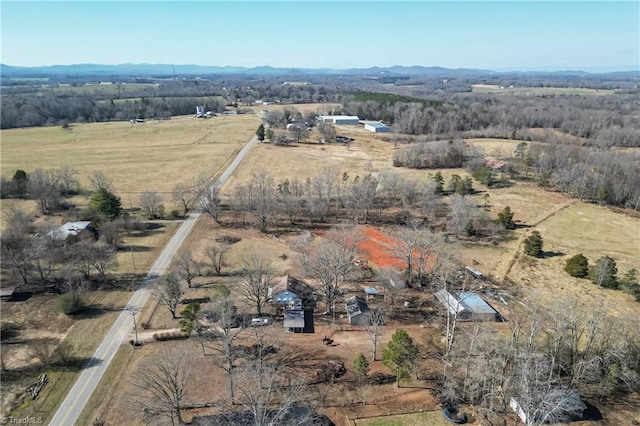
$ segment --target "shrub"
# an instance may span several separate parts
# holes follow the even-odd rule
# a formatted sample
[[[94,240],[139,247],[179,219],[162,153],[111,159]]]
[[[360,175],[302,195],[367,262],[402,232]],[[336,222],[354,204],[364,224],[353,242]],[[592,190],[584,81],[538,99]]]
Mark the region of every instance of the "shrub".
[[[524,250],[527,255],[540,258],[543,254],[543,239],[538,231],[533,231],[531,235],[524,240]]]
[[[62,312],[67,315],[72,315],[77,313],[83,310],[86,305],[83,297],[80,292],[73,291],[59,295],[56,302],[57,304],[58,310]]]
[[[187,335],[180,331],[165,331],[167,332],[162,332],[154,333],[153,338],[157,341],[163,341],[181,339],[185,339],[189,337],[189,335]]]
[[[498,215],[498,222],[506,229],[512,230],[516,228],[515,222],[513,220],[514,213],[511,211],[510,206],[507,205]]]
[[[612,258],[608,256],[604,256],[599,259],[589,272],[589,279],[595,284],[602,287],[616,289],[618,286],[616,261]]]
[[[584,255],[580,253],[567,260],[564,270],[570,275],[574,277],[581,278],[587,277],[589,273],[588,260]]]

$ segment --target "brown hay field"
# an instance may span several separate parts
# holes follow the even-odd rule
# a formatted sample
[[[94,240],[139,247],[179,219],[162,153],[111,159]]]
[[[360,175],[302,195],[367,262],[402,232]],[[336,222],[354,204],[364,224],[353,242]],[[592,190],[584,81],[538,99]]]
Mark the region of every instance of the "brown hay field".
[[[616,260],[620,277],[629,269],[634,268],[640,270],[640,219],[612,211],[594,204],[576,203],[563,210],[557,214],[542,222],[537,228],[543,237],[545,245],[545,250],[553,250],[565,253],[567,258],[582,252],[593,264],[599,257],[607,255]]]
[[[49,169],[70,166],[80,171],[81,187],[89,187],[88,175],[94,171],[101,171],[113,181],[115,193],[121,196],[125,194],[137,194],[147,191],[170,193],[175,183],[188,182],[203,172],[212,177],[232,155],[255,134],[259,121],[255,115],[239,115],[215,117],[208,119],[197,119],[192,116],[174,117],[170,120],[150,121],[133,125],[128,122],[74,124],[69,131],[58,127],[48,127],[2,130],[1,165],[3,176],[10,178],[16,169],[24,169],[28,173],[37,168]]]
[[[611,95],[615,94],[615,90],[601,89],[579,88],[543,87],[501,87],[497,85],[475,84],[472,87],[472,92],[481,93],[506,94],[527,95],[535,95],[539,96],[546,95],[580,95],[584,96],[589,95],[594,95],[598,96]]]
[[[310,103],[308,104],[283,104],[261,105],[253,105],[252,107],[254,111],[263,110],[275,111],[290,110],[296,110],[305,115],[312,112],[319,114],[325,114],[337,108],[341,108],[341,103]]]

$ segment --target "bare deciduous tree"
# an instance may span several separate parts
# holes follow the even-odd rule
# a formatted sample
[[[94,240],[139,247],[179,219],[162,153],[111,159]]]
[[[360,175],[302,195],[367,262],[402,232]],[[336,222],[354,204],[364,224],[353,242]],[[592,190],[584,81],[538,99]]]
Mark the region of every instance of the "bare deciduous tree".
[[[58,176],[55,170],[49,170],[37,169],[30,174],[28,184],[28,193],[31,198],[37,200],[40,211],[43,214],[48,214],[50,208],[54,206],[58,201],[60,193],[58,178]]]
[[[224,361],[220,365],[228,375],[229,391],[231,401],[235,401],[234,374],[234,362],[237,357],[237,352],[234,348],[235,340],[239,337],[242,332],[244,325],[239,319],[234,298],[227,296],[216,298],[205,310],[201,311],[199,315],[202,320],[206,321],[207,325],[199,328],[198,333],[204,353],[207,347],[213,349],[220,357]],[[218,341],[220,345],[213,345],[212,341]],[[209,323],[216,323],[217,325],[212,325]]]
[[[210,216],[215,222],[221,225],[220,214],[222,210],[221,201],[219,197],[219,190],[217,186],[213,186],[210,188],[205,189],[201,198],[199,204],[200,209],[206,214]]]
[[[176,313],[177,307],[181,299],[184,292],[180,283],[172,271],[163,278],[159,279],[153,288],[152,292],[157,298],[160,304],[167,306],[174,319],[177,318]]]
[[[269,284],[274,275],[275,265],[265,254],[256,250],[246,255],[242,262],[241,280],[238,287],[238,291],[251,303],[256,307],[257,314],[260,315],[269,298]]]
[[[209,261],[209,265],[215,273],[216,275],[220,276],[222,273],[222,268],[227,266],[226,257],[227,253],[230,248],[229,244],[224,243],[220,244],[214,244],[206,248],[205,253]]]
[[[387,314],[381,309],[370,309],[366,314],[366,319],[365,328],[370,339],[372,343],[372,360],[375,361],[377,360],[377,347],[381,336],[382,336],[384,327],[386,320]]]
[[[99,191],[101,189],[111,192],[113,192],[113,185],[111,179],[107,178],[101,171],[94,171],[88,177],[90,181],[93,186],[95,191]]]
[[[58,177],[63,193],[66,194],[71,194],[75,193],[79,191],[79,181],[77,177],[79,173],[77,169],[69,166],[64,166],[57,170]]]
[[[192,255],[191,250],[187,249],[179,256],[177,258],[174,265],[175,269],[180,277],[186,281],[189,288],[191,288],[193,280],[196,276],[197,266],[195,261]]]
[[[144,192],[140,197],[140,202],[145,213],[149,219],[153,219],[157,217],[160,210],[162,206],[162,199],[158,193],[154,192]]]
[[[158,416],[170,418],[172,425],[183,425],[182,410],[185,401],[189,395],[189,385],[195,374],[195,368],[192,357],[187,353],[178,349],[164,349],[152,358],[143,363],[132,384],[137,391],[130,395],[131,402],[141,408],[146,415],[151,417]]]
[[[324,238],[317,247],[315,247],[304,263],[304,267],[309,275],[314,278],[320,283],[325,299],[327,311],[331,311],[335,300],[339,293],[341,286],[351,272],[355,270],[354,262],[356,257],[357,237],[354,233],[348,230],[331,230],[325,234]]]

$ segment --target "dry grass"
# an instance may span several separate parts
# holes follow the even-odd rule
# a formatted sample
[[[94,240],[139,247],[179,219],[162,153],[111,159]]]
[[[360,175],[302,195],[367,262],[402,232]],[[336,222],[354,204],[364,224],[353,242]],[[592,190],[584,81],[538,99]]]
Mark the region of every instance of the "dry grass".
[[[200,120],[192,116],[175,117],[170,120],[156,121],[133,125],[128,122],[95,123],[73,125],[70,131],[58,127],[2,130],[1,166],[4,175],[9,178],[17,168],[29,172],[37,168],[56,168],[68,165],[80,170],[81,186],[89,187],[88,175],[97,169],[113,180],[115,192],[126,200],[125,194],[139,194],[146,191],[169,193],[177,182],[188,182],[200,174],[214,175],[228,158],[254,135],[260,121],[255,115],[233,115]]]
[[[611,95],[615,94],[615,90],[601,89],[579,88],[542,87],[501,87],[496,85],[476,84],[472,86],[472,92],[480,93],[503,94],[530,95],[535,95],[539,96],[546,95],[580,95],[584,96],[589,95],[594,95],[598,96]]]
[[[444,419],[441,411],[436,411],[432,412],[427,412],[408,414],[404,414],[363,419],[353,420],[353,424],[365,426],[448,426],[452,424]]]
[[[632,268],[640,269],[640,259],[638,255],[640,251],[640,219],[621,214],[592,204],[576,203],[537,226],[537,230],[542,234],[545,244],[545,250],[551,250],[566,253],[567,257],[582,253],[593,262],[602,256],[610,256],[617,261],[618,270],[623,273]]]

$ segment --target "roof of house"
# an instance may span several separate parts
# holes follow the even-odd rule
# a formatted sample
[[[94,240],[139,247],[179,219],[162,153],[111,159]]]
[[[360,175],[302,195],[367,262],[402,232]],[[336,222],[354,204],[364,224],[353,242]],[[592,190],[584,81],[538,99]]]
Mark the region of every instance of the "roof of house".
[[[485,301],[478,295],[472,292],[459,292],[461,293],[452,292],[442,289],[435,293],[436,298],[448,309],[450,314],[454,315],[458,313],[464,312],[492,314],[497,314],[497,312]]]
[[[304,317],[304,310],[284,310],[284,328],[304,328],[305,324]]]
[[[347,315],[349,319],[355,316],[365,313],[368,309],[367,302],[363,299],[357,296],[353,296],[346,299],[345,302]]]
[[[15,286],[11,287],[6,287],[0,288],[0,297],[4,298],[12,296],[14,292],[17,287]]]
[[[309,285],[302,281],[296,278],[289,275],[285,275],[283,276],[274,278],[270,282],[270,296],[279,294],[279,293],[287,291],[294,293],[296,296],[300,297],[304,295],[313,291]]]
[[[272,296],[272,298],[275,302],[282,303],[290,303],[294,301],[297,297],[298,296],[294,293],[290,291],[284,291],[276,294]]]
[[[68,222],[58,228],[54,230],[49,232],[47,235],[51,236],[57,239],[65,239],[72,234],[74,236],[85,230],[91,229],[91,221],[78,221],[76,222]]]

